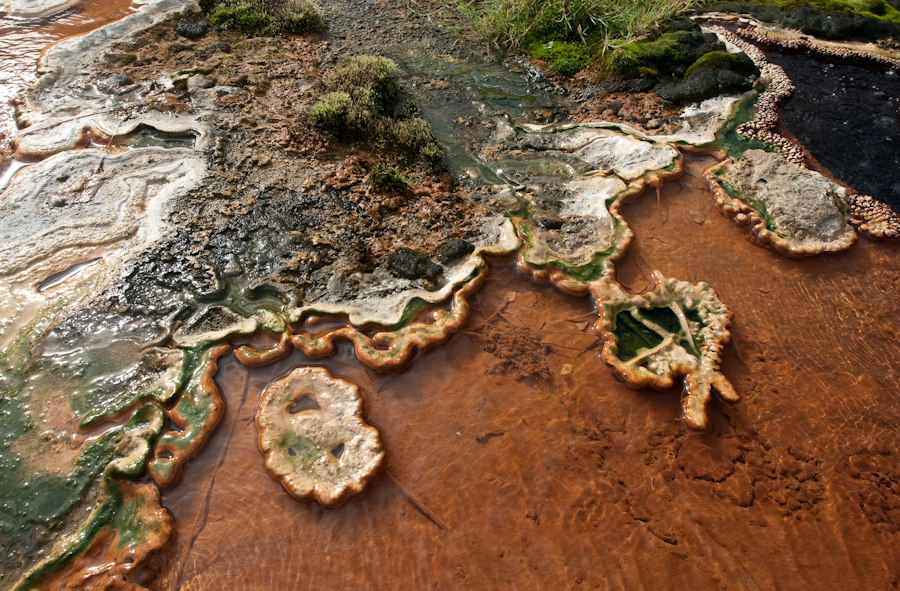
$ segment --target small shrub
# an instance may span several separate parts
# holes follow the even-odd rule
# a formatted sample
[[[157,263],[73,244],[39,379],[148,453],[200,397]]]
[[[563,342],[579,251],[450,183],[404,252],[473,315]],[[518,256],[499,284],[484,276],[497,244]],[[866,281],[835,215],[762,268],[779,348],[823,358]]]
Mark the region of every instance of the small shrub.
[[[417,117],[393,122],[386,131],[387,141],[392,144],[403,159],[409,162],[422,161],[430,170],[435,171],[441,169],[443,165],[443,153],[428,121],[421,118]]]
[[[351,58],[339,64],[326,83],[327,90],[345,92],[350,95],[356,105],[369,111],[373,116],[377,116],[388,110],[393,105],[399,91],[399,69],[393,61],[387,58],[368,55],[363,55]]]
[[[341,138],[353,129],[353,104],[350,95],[345,92],[333,92],[325,95],[312,107],[310,115],[313,124],[321,129],[328,131]]]
[[[323,10],[311,0],[201,0],[200,7],[209,14],[210,23],[224,30],[238,29],[255,36],[260,36],[284,33],[304,34],[321,30],[325,23]]]
[[[379,190],[386,190],[398,192],[404,192],[409,188],[409,184],[405,177],[395,168],[383,163],[379,163],[374,166],[369,175],[368,179],[371,186]]]

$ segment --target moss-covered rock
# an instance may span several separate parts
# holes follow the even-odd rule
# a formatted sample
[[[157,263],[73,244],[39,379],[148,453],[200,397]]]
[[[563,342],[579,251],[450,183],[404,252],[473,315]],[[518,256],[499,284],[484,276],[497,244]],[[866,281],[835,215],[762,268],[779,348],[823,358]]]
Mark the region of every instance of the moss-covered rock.
[[[718,11],[748,14],[762,21],[773,23],[786,28],[797,29],[806,34],[829,40],[848,40],[875,41],[891,37],[900,39],[900,10],[883,0],[814,0],[810,3],[797,0],[752,0],[748,2],[723,2],[704,6],[703,11]]]
[[[606,78],[615,79],[682,77],[689,66],[695,62],[703,55],[712,51],[723,51],[724,47],[713,34],[704,34],[696,24],[685,25],[680,21],[671,25],[668,30],[658,35],[629,43],[616,50],[608,51],[601,59],[601,71]]]
[[[576,74],[589,63],[592,58],[592,51],[583,45],[559,41],[551,41],[546,43],[534,43],[529,48],[529,53],[534,57],[547,62],[551,70],[565,76],[572,76]]]
[[[474,245],[468,241],[457,239],[440,244],[436,250],[436,255],[441,262],[446,263],[459,259],[473,252],[474,250]]]
[[[723,94],[744,92],[751,89],[753,84],[752,77],[759,75],[759,70],[745,53],[733,54],[725,52],[713,51],[705,54],[695,61],[687,70],[683,79],[664,82],[657,86],[656,90],[661,97],[674,103],[683,104],[702,100]]]

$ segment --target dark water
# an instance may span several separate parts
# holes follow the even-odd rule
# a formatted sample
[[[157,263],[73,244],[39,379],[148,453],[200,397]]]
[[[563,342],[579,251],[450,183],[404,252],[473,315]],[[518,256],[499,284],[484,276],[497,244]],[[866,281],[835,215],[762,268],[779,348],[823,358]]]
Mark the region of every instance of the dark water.
[[[783,67],[797,89],[793,97],[784,102],[779,111],[788,128],[824,166],[830,169],[835,176],[863,194],[868,194],[888,203],[894,210],[900,210],[900,76],[897,71],[839,62],[831,63],[802,52],[779,52],[766,54],[770,61]]]

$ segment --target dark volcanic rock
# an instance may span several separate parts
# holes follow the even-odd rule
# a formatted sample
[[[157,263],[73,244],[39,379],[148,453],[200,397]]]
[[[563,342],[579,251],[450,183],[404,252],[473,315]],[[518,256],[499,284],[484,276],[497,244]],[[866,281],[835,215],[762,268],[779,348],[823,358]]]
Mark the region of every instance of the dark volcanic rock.
[[[175,29],[176,34],[191,40],[201,38],[207,34],[210,25],[207,21],[203,20],[201,21],[189,22],[178,25]]]
[[[474,245],[464,240],[457,239],[446,242],[438,246],[436,254],[438,258],[441,262],[446,263],[460,258],[474,251]]]
[[[424,253],[404,247],[402,247],[390,255],[388,262],[389,269],[397,276],[409,279],[415,279],[424,278],[428,280],[433,281],[439,277],[443,270],[442,266],[435,263]]]

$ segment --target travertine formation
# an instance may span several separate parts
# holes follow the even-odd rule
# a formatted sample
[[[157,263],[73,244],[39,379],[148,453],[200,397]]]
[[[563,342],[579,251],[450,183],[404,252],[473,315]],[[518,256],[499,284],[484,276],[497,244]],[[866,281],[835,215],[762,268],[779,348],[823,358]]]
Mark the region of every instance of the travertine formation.
[[[792,95],[795,89],[783,68],[767,61],[763,52],[753,45],[720,26],[709,26],[709,30],[717,34],[724,41],[732,44],[748,55],[760,71],[762,79],[767,81],[766,89],[759,97],[756,104],[756,113],[752,120],[742,124],[737,129],[738,134],[748,139],[759,139],[773,146],[790,162],[805,167],[805,161],[799,147],[774,131],[779,119],[777,109],[781,102]]]
[[[704,430],[707,426],[706,406],[714,389],[726,400],[737,401],[739,397],[730,383],[719,370],[722,349],[731,339],[729,330],[731,313],[706,283],[694,284],[664,277],[658,270],[652,274],[657,286],[652,290],[640,295],[629,294],[608,275],[590,284],[590,289],[600,315],[594,326],[604,343],[601,356],[617,376],[635,388],[648,387],[663,390],[672,388],[674,376],[686,376],[685,385],[687,395],[682,402],[685,422],[691,429]]]
[[[805,168],[806,164],[800,147],[773,131],[779,120],[777,109],[780,102],[792,95],[795,89],[782,68],[767,61],[763,52],[753,44],[773,45],[787,49],[804,50],[827,57],[867,61],[894,68],[900,66],[900,59],[862,49],[855,49],[821,41],[811,37],[774,37],[763,29],[760,22],[750,27],[739,27],[734,33],[716,24],[707,28],[745,53],[754,61],[769,85],[758,99],[754,118],[738,127],[738,133],[748,139],[759,139],[771,145],[791,162]],[[852,214],[852,223],[862,232],[873,239],[900,238],[900,216],[885,204],[870,196],[851,193],[846,199]]]
[[[161,486],[170,487],[175,486],[180,480],[185,463],[199,453],[208,440],[209,436],[224,416],[225,406],[214,380],[218,365],[218,359],[232,350],[229,344],[220,344],[204,352],[191,380],[173,408],[166,413],[172,424],[172,429],[162,434],[156,446],[154,458],[150,463],[148,470],[151,477]]]
[[[320,358],[334,355],[336,341],[343,340],[351,342],[358,359],[367,366],[378,371],[387,371],[399,369],[410,363],[414,357],[443,342],[462,328],[469,316],[470,308],[467,300],[482,284],[487,274],[487,268],[483,265],[475,276],[462,285],[453,295],[449,310],[439,309],[430,314],[430,318],[409,322],[395,330],[385,330],[369,336],[351,324],[330,329],[321,334],[315,334],[315,321],[308,327],[308,331],[294,333],[290,326],[285,323],[279,343],[270,350],[258,351],[246,345],[240,347],[236,352],[237,359],[246,365],[254,367],[270,364],[289,355],[291,345],[303,351],[310,358]]]
[[[7,2],[0,2],[0,10],[5,11],[8,15],[19,18],[25,18],[34,19],[46,17],[57,13],[78,4],[79,0],[10,0]]]
[[[384,457],[379,432],[362,420],[362,404],[357,386],[347,381],[335,378],[324,368],[307,367],[294,369],[289,375],[275,382],[265,390],[259,408],[256,421],[260,432],[259,445],[265,456],[266,467],[291,495],[302,501],[316,500],[325,507],[333,507],[362,492],[366,484],[380,470]]]
[[[727,216],[745,215],[752,223],[752,230],[759,245],[770,245],[782,254],[798,257],[843,250],[855,243],[856,235],[849,223],[847,200],[847,191],[822,175],[786,161],[779,154],[760,150],[747,150],[736,163],[726,162],[707,172],[718,205]]]

